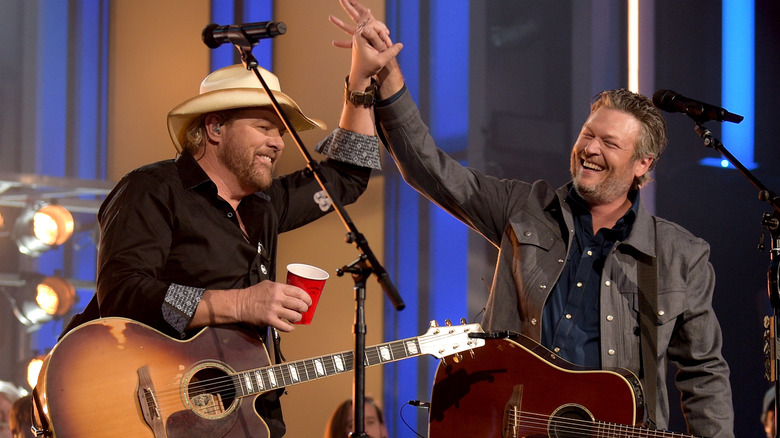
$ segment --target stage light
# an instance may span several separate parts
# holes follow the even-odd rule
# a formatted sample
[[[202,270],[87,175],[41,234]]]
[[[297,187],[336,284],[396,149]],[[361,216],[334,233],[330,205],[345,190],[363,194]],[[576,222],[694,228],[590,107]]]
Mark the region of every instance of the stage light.
[[[51,204],[39,204],[37,208],[30,208],[21,213],[14,226],[14,233],[19,251],[24,254],[35,257],[46,251],[67,241],[73,234],[75,225],[72,214],[62,206]]]
[[[28,362],[27,369],[26,379],[28,384],[29,384],[30,388],[34,388],[36,386],[41,369],[42,369],[43,361],[46,355],[41,355],[32,359]]]
[[[61,277],[49,276],[36,281],[35,279],[26,280],[24,285],[18,288],[13,309],[16,317],[24,326],[33,327],[64,315],[70,311],[76,300],[75,286]]]

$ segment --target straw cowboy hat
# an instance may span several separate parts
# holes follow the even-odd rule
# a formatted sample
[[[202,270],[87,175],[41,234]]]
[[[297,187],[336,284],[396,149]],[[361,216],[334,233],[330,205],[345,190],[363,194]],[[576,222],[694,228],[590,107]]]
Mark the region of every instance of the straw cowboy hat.
[[[186,141],[186,131],[190,124],[200,115],[223,110],[252,107],[266,107],[272,105],[271,101],[253,71],[246,69],[244,65],[237,64],[214,71],[202,81],[199,95],[189,99],[180,104],[170,111],[167,118],[169,133],[177,151],[181,152],[182,146]],[[279,81],[276,75],[258,66],[261,75],[296,131],[302,131],[317,128],[326,129],[326,125],[322,121],[305,116],[300,108],[293,99],[281,92]]]

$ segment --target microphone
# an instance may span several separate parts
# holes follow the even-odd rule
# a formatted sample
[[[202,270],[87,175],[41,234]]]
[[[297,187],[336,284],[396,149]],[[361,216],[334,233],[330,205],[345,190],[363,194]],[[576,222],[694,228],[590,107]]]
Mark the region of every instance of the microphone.
[[[734,123],[740,123],[744,118],[743,116],[731,113],[722,108],[685,97],[671,90],[659,90],[654,93],[652,101],[655,106],[662,110],[669,112],[681,112],[686,114],[699,124],[711,120],[720,121],[718,122],[726,121]]]
[[[224,43],[232,43],[230,37],[235,35],[240,32],[253,45],[263,38],[271,38],[286,33],[286,25],[282,22],[268,21],[264,22],[246,23],[238,25],[226,25],[222,26],[212,23],[206,26],[202,32],[202,40],[208,47],[213,49],[218,47]]]

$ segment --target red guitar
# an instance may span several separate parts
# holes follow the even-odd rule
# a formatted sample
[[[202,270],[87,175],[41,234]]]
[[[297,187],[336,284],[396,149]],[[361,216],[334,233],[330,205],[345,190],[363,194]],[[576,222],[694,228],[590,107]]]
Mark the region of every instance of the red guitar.
[[[434,381],[429,420],[429,438],[460,437],[554,437],[558,438],[593,437],[658,437],[695,438],[689,435],[653,430],[637,426],[643,417],[643,394],[639,379],[628,370],[585,370],[568,362],[525,336],[517,335],[509,339],[491,339],[471,357],[457,357],[457,361],[446,357],[439,364]]]
[[[270,431],[254,409],[255,396],[275,389],[351,371],[353,367],[353,352],[349,351],[271,366],[264,345],[252,331],[232,326],[206,328],[189,341],[179,341],[137,322],[122,318],[103,318],[83,325],[66,335],[45,359],[36,390],[36,402],[44,414],[39,420],[47,435],[60,438],[121,437],[267,437]],[[440,357],[484,345],[484,339],[470,339],[469,332],[483,332],[479,324],[433,327],[423,336],[366,347],[364,365],[371,366],[426,354]]]

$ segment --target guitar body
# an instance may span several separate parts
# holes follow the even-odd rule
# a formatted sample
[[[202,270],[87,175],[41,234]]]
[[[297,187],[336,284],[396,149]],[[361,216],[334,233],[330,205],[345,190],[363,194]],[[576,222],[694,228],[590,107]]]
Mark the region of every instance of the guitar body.
[[[67,438],[119,437],[192,438],[244,437],[267,438],[270,430],[254,408],[256,397],[262,393],[352,371],[354,367],[354,351],[346,351],[269,366],[266,348],[254,331],[236,326],[206,327],[190,340],[182,341],[171,338],[143,324],[125,318],[103,318],[82,325],[66,335],[45,358],[33,396],[35,425],[46,437]],[[366,347],[362,360],[367,367],[428,354],[441,359],[444,355],[476,349],[485,345],[484,339],[470,335],[484,332],[479,324],[467,324],[440,327],[434,323],[424,335]]]
[[[121,318],[103,318],[83,325],[67,335],[56,345],[44,363],[36,390],[50,432],[57,438],[124,437],[268,437],[268,428],[253,408],[255,396],[244,400],[236,397],[236,388],[230,384],[210,389],[203,384],[210,379],[219,377],[222,383],[233,370],[268,365],[268,355],[262,342],[256,334],[233,326],[206,328],[189,341],[178,341],[140,323]]]
[[[633,428],[643,415],[641,387],[637,378],[627,370],[585,370],[567,362],[525,336],[517,335],[509,339],[488,339],[485,345],[472,355],[449,356],[440,362],[434,380],[429,419],[429,438],[461,436],[500,437],[535,437],[628,436],[621,433],[608,434]]]

